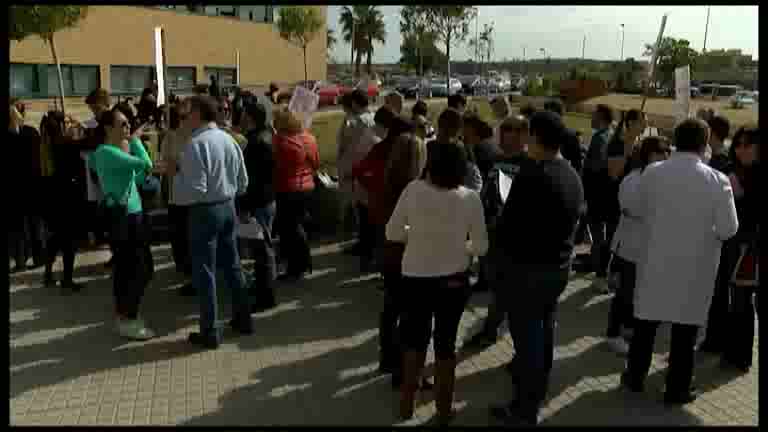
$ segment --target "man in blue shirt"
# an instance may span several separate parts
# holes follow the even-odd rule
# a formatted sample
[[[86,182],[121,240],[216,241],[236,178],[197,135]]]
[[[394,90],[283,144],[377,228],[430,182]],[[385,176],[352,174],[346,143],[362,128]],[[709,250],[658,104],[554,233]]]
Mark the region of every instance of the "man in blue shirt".
[[[241,334],[249,334],[253,332],[248,295],[242,276],[240,260],[236,244],[236,223],[234,197],[247,191],[248,177],[244,167],[242,150],[230,135],[217,127],[218,103],[211,96],[195,96],[190,98],[182,109],[182,126],[191,131],[191,141],[186,148],[178,167],[178,174],[174,177],[177,205],[188,206],[190,255],[193,270],[192,283],[198,293],[200,302],[200,333],[190,333],[189,342],[210,349],[217,349],[222,340],[222,331],[217,325],[216,266],[224,272],[224,278],[232,289],[233,318],[229,325]]]

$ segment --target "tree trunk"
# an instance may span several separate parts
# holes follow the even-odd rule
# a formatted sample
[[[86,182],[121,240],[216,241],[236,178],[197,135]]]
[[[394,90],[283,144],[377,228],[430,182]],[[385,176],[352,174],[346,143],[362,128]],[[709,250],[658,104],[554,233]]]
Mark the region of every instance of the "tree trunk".
[[[63,76],[59,59],[57,53],[54,36],[52,33],[48,40],[48,41],[54,61],[56,65],[59,85],[59,100],[61,107],[62,113],[65,113],[64,90]]]
[[[371,76],[372,74],[372,55],[373,51],[372,49],[368,49],[366,53],[367,59],[367,61],[366,66],[368,75]]]
[[[305,44],[303,47],[304,73],[305,81],[309,80],[308,79],[307,59],[307,54],[306,49],[307,51],[307,47]]]
[[[360,68],[362,60],[362,52],[359,48],[356,53],[355,64],[355,77],[359,77],[360,75]]]
[[[446,82],[447,88],[447,92],[450,96],[450,87],[451,67],[451,63],[450,50],[451,40],[450,36],[446,38],[446,51],[447,67]]]

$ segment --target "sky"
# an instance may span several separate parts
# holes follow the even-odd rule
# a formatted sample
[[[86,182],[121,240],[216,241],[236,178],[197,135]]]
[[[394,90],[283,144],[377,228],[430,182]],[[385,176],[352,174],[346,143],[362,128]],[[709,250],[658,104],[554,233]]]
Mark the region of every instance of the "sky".
[[[583,44],[586,58],[602,60],[615,60],[621,58],[622,34],[620,25],[624,23],[624,58],[633,57],[641,60],[645,43],[654,43],[659,31],[662,14],[669,13],[664,36],[688,39],[694,49],[700,51],[703,47],[707,15],[707,6],[479,6],[478,27],[481,31],[484,24],[493,22],[495,30],[495,47],[494,60],[527,58],[541,58],[545,56],[556,58],[581,57]],[[711,6],[706,49],[742,49],[744,53],[758,57],[758,6]],[[388,36],[385,44],[376,46],[373,63],[396,63],[400,57],[399,6],[379,6],[384,15]],[[336,30],[339,41],[331,56],[338,62],[346,63],[350,62],[350,46],[341,40],[340,31]],[[339,17],[342,6],[328,6],[328,17],[329,28],[339,29]],[[457,48],[452,48],[452,60],[466,60],[472,55],[463,43]],[[470,28],[475,34],[475,22]]]

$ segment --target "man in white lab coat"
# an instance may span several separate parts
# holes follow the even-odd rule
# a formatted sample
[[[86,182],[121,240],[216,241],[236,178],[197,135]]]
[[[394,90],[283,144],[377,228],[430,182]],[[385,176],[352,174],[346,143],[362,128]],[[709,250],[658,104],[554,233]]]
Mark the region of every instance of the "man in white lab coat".
[[[637,320],[630,346],[627,369],[622,376],[622,385],[630,391],[640,392],[651,363],[656,330],[661,322],[672,323],[671,347],[664,399],[666,404],[679,405],[696,400],[697,392],[691,387],[694,363],[694,349],[698,328],[706,324],[708,311],[713,294],[715,277],[718,268],[722,243],[737,232],[738,224],[732,189],[728,177],[706,165],[702,160],[709,138],[709,127],[700,119],[687,119],[677,126],[674,139],[678,151],[668,160],[651,165],[644,172],[634,193],[628,198],[627,211],[634,216],[643,218],[648,231],[644,257],[639,264],[634,311]]]

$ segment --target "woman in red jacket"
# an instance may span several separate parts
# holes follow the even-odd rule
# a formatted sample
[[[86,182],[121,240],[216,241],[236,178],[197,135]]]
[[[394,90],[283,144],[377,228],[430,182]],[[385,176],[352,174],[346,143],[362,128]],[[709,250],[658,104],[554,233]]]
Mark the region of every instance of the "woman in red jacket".
[[[305,272],[311,272],[311,256],[304,224],[311,192],[314,190],[314,175],[319,166],[319,157],[316,139],[311,133],[303,128],[302,122],[295,114],[284,109],[274,112],[274,124],[276,132],[273,138],[273,147],[275,154],[275,165],[274,184],[276,195],[277,210],[276,227],[281,242],[280,253],[283,260],[287,261],[286,273],[278,279],[299,280]]]

